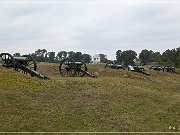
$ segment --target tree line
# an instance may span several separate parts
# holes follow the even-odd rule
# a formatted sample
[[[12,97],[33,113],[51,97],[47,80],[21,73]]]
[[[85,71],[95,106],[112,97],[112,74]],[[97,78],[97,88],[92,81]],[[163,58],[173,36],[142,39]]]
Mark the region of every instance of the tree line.
[[[161,65],[162,64],[167,64],[173,66],[180,67],[180,47],[171,50],[169,49],[162,53],[162,54],[159,52],[154,52],[151,50],[149,50],[145,49],[140,52],[139,57],[136,52],[132,50],[128,50],[124,51],[118,50],[116,52],[116,60],[113,61],[118,64],[122,64],[122,62],[125,66],[130,65],[135,65],[137,61],[142,65],[145,65],[151,62],[155,62]],[[65,51],[59,51],[57,54],[54,52],[53,51],[49,52],[45,49],[39,49],[32,53],[30,54],[36,61],[41,62],[59,63],[59,61],[65,58],[70,58],[76,61],[84,61],[85,63],[89,63],[93,60],[92,59],[91,55],[87,54],[83,54],[82,52],[78,52],[70,51],[69,52]],[[101,63],[106,63],[110,61],[112,61],[107,59],[105,54],[100,54]],[[20,56],[20,53],[15,53],[14,56]]]
[[[169,65],[177,67],[180,67],[180,47],[171,50],[169,49],[162,53],[162,54],[159,52],[154,52],[151,50],[149,50],[145,49],[141,51],[138,57],[138,61],[139,61],[141,65],[145,65],[151,62],[155,62],[159,64],[160,65]],[[134,65],[135,63],[135,61],[133,60],[137,59],[137,54],[136,52],[132,50],[128,50],[124,51],[118,50],[116,53],[116,61],[114,62],[121,64],[122,62],[125,66],[130,65]]]
[[[82,54],[81,52],[77,52],[71,51],[70,52],[62,51],[58,52],[56,56],[56,53],[53,51],[49,52],[45,49],[39,49],[37,50],[33,53],[30,54],[36,61],[41,62],[59,63],[59,61],[65,58],[70,58],[76,61],[80,61],[81,60],[85,62],[86,63],[90,63],[92,58],[91,59],[91,55],[87,54]],[[15,53],[14,56],[16,57],[20,56],[20,53]]]

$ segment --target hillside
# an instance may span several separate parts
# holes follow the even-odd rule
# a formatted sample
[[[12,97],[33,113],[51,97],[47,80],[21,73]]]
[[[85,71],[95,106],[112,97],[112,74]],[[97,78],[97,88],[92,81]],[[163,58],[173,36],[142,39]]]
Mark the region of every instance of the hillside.
[[[67,131],[75,131],[79,132],[88,131],[120,131],[118,132],[127,131],[133,131],[144,132],[157,131],[161,132],[180,131],[179,127],[180,123],[179,119],[180,115],[180,75],[160,72],[150,71],[153,76],[146,76],[141,74],[120,70],[106,69],[99,67],[91,67],[90,71],[100,75],[98,78],[82,77],[84,78],[74,77],[64,78],[59,75],[58,66],[57,64],[50,64],[42,63],[37,65],[39,66],[38,71],[41,73],[51,77],[51,80],[41,80],[13,71],[13,70],[0,67],[0,113],[0,132],[11,131],[44,131],[48,132]],[[170,130],[168,126],[176,126],[175,130]]]

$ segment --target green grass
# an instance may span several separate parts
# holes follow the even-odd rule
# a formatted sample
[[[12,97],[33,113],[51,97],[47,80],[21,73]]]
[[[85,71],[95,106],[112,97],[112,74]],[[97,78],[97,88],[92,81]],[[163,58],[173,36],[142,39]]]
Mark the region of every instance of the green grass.
[[[59,75],[58,70],[58,64],[47,65],[43,63],[39,65],[39,71],[52,77],[52,80],[40,80],[14,71],[10,69],[0,68],[0,128],[0,132],[10,131],[8,132],[17,131],[43,131],[47,132],[68,131],[77,131],[81,132],[86,131],[112,131],[116,132],[131,131],[145,132],[154,131],[164,132],[179,131],[179,129],[169,130],[169,126],[180,126],[179,116],[180,118],[180,75],[165,73],[158,73],[151,70],[152,77],[146,76],[136,73],[120,70],[105,69],[100,67],[93,67],[89,70],[92,72],[98,72],[99,78],[94,79],[89,77],[80,78],[76,77],[64,78]]]

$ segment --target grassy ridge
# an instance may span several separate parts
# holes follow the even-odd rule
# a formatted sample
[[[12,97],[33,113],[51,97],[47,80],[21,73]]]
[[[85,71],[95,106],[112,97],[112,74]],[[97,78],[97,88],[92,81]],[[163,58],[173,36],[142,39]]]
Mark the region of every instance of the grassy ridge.
[[[175,75],[167,73],[150,72],[154,75],[149,77],[136,73],[100,68],[92,67],[90,71],[98,73],[100,77],[96,79],[87,77],[81,78],[64,78],[60,77],[57,69],[57,65],[40,65],[39,71],[53,78],[52,80],[46,81],[21,74],[9,69],[0,68],[0,120],[1,118],[0,127],[0,131],[179,131],[177,127],[175,130],[169,130],[169,126],[179,126],[180,124],[179,118],[180,114],[179,103],[180,105],[180,75]]]

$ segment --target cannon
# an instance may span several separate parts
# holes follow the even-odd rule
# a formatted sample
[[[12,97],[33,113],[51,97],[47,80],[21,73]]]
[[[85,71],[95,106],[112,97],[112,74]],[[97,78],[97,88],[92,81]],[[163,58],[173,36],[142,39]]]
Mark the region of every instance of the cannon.
[[[60,62],[59,69],[60,74],[64,77],[72,77],[76,76],[78,77],[82,77],[86,75],[91,76],[89,77],[97,78],[97,76],[87,71],[88,69],[86,65],[83,61],[75,61],[69,58],[66,58],[64,59]]]
[[[128,71],[136,72],[141,73],[145,75],[152,76],[150,74],[146,73],[144,67],[140,66],[136,66],[128,65]]]
[[[175,73],[175,67],[167,66],[166,65],[163,69],[164,73],[165,72]]]
[[[167,66],[166,65],[163,69],[164,72],[168,72],[174,74],[174,73],[179,74],[180,74],[180,73],[179,73],[175,71],[175,67]]]
[[[17,71],[21,72],[25,74],[29,74],[33,77],[36,77],[42,79],[50,79],[50,78],[41,74],[36,71],[37,69],[37,65],[34,59],[29,55],[23,55],[19,57],[13,57],[11,54],[7,53],[1,53],[0,56],[1,60],[1,64],[2,66],[7,68],[11,68]]]
[[[122,69],[125,70],[124,66],[122,65],[124,64],[119,65],[121,64],[115,64],[114,62],[110,62],[106,64],[105,67],[106,68],[118,69]]]
[[[148,69],[152,70],[152,69],[156,71],[163,71],[165,69],[161,66],[152,66]]]
[[[169,66],[163,66],[165,67],[159,66],[152,66],[151,65],[150,70],[152,69],[156,71],[160,71],[172,73],[180,74],[180,73],[179,73],[175,71],[175,67]]]

